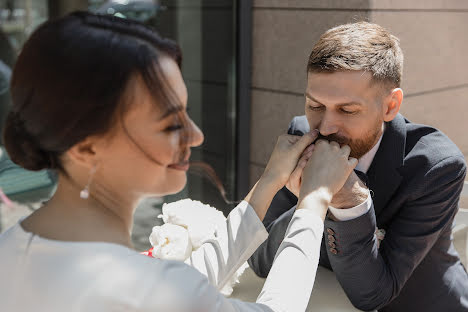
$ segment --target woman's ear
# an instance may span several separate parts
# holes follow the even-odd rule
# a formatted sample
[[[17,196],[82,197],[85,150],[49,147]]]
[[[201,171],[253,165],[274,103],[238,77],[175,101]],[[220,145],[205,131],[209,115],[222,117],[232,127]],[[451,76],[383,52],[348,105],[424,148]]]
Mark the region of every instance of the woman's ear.
[[[383,118],[385,122],[388,122],[394,119],[398,113],[403,99],[403,90],[400,88],[396,88],[391,91],[391,92],[385,99],[383,105]]]
[[[99,139],[95,137],[87,137],[87,138],[77,143],[65,152],[67,158],[75,163],[79,165],[90,169],[94,167],[98,161],[97,145],[99,144]]]

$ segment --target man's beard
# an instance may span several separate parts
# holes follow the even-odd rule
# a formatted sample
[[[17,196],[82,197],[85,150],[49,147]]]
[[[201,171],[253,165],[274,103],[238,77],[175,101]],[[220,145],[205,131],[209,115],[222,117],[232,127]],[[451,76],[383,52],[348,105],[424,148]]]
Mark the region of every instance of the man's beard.
[[[379,120],[374,126],[369,134],[363,138],[355,139],[351,139],[335,134],[324,136],[319,133],[317,140],[322,139],[329,141],[334,141],[342,145],[347,145],[351,148],[350,156],[359,159],[373,148],[373,147],[377,142],[382,133],[382,128],[383,120]]]

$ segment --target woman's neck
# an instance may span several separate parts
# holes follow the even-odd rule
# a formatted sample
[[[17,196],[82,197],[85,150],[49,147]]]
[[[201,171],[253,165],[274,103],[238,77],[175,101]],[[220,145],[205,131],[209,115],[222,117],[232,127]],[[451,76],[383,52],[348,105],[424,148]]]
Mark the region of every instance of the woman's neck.
[[[47,203],[22,222],[22,226],[27,230],[45,238],[66,241],[100,241],[120,244],[131,247],[131,232],[133,221],[133,214],[136,204],[122,198],[117,198],[108,194],[105,196],[98,186],[95,186],[88,199],[82,199],[79,195],[80,190],[72,183],[62,178],[54,195]]]

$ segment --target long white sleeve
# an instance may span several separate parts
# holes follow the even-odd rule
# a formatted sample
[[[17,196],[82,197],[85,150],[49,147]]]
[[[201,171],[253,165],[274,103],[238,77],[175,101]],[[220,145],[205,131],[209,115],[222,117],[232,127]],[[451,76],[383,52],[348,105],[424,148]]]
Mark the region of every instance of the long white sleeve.
[[[216,302],[208,311],[305,311],[310,297],[318,264],[323,228],[323,221],[311,211],[303,209],[295,212],[286,232],[285,237],[278,250],[271,270],[256,303],[249,303],[226,298],[218,292],[210,294],[211,300]],[[266,238],[264,228],[254,211],[247,203],[243,202],[230,213],[227,222],[228,243],[225,247],[220,243],[210,241],[195,252],[189,260],[190,264],[206,275],[211,284],[219,290],[241,264],[245,262],[257,248]]]
[[[268,233],[252,207],[247,202],[243,201],[231,211],[226,221],[226,227],[223,229],[218,229],[218,240],[210,240],[204,243],[200,248],[193,252],[185,262],[207,276],[209,282],[219,290],[221,290],[239,268],[268,237]]]
[[[320,219],[306,211],[296,211],[285,238],[278,251],[272,270],[256,303],[245,302],[224,297],[219,291],[221,286],[267,237],[267,233],[252,207],[244,202],[231,212],[226,223],[225,235],[229,238],[218,242],[209,242],[192,255],[190,262],[196,269],[178,261],[160,260],[144,256],[126,247],[111,243],[99,242],[68,242],[45,239],[23,230],[19,223],[0,236],[0,247],[2,254],[0,261],[0,274],[12,278],[0,280],[0,300],[7,311],[97,311],[101,312],[120,311],[132,311],[147,312],[160,311],[183,312],[198,312],[305,311],[318,262],[320,241],[323,225]],[[26,295],[29,300],[22,300]]]
[[[299,311],[305,311],[311,294],[319,261],[320,249],[323,232],[323,220],[313,212],[305,209],[295,211],[285,235],[285,237],[276,254],[272,267],[257,301],[271,308],[275,311],[286,311],[290,312]]]

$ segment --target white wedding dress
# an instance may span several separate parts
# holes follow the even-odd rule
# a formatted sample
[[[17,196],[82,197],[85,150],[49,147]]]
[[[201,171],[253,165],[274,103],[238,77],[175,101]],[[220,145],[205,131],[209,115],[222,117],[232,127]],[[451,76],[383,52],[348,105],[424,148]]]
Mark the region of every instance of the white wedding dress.
[[[222,311],[305,311],[312,289],[318,262],[324,221],[308,210],[299,210],[295,212],[284,239],[276,255],[273,266],[256,303],[250,303],[224,297],[219,291],[235,272],[267,237],[268,233],[250,205],[244,201],[229,214],[226,223],[228,241],[224,246],[215,241],[208,241],[185,262],[160,260],[142,255],[135,251],[117,244],[96,242],[68,242],[45,239],[24,231],[19,222],[0,236],[0,311],[45,311],[49,312],[58,311],[159,311],[176,312],[195,311],[199,312]]]

